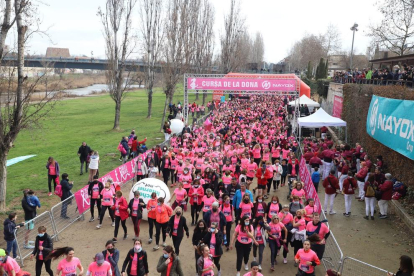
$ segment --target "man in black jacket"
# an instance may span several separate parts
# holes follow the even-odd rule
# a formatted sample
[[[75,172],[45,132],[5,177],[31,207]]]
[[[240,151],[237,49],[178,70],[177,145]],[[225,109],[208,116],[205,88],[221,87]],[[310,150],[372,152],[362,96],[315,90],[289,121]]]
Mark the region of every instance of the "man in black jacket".
[[[46,227],[42,226],[41,225],[38,229],[38,235],[36,236],[35,245],[34,249],[30,257],[31,261],[35,256],[36,260],[36,266],[35,264],[36,271],[36,275],[41,275],[41,271],[42,269],[43,263],[45,264],[45,268],[49,275],[49,276],[53,276],[53,272],[51,268],[51,259],[46,260],[47,256],[53,251],[53,243],[52,239],[46,232]]]
[[[79,147],[78,152],[78,157],[79,155],[81,165],[80,170],[80,175],[84,174],[83,173],[83,166],[85,162],[85,172],[88,172],[88,168],[87,159],[88,155],[91,150],[89,146],[85,143],[87,142],[82,142],[82,145]]]
[[[38,207],[29,205],[27,198],[27,192],[30,190],[28,189],[23,190],[24,196],[22,200],[22,207],[24,211],[25,217],[25,227],[27,230],[25,234],[25,238],[24,247],[26,249],[31,249],[35,248],[31,245],[29,245],[29,240],[28,242],[30,232],[34,229],[34,224],[33,219],[37,216],[36,209]]]
[[[13,258],[17,258],[17,242],[15,236],[15,230],[19,228],[25,224],[23,223],[19,225],[16,225],[16,222],[17,216],[15,212],[9,214],[8,218],[4,221],[4,240],[6,241],[7,245],[7,251],[9,254],[13,253]]]
[[[69,182],[67,173],[63,173],[62,176],[61,184],[62,188],[62,193],[61,202],[62,200],[61,218],[68,219],[70,218],[67,215],[67,206],[70,202],[72,200],[66,201],[66,199],[72,196],[71,190],[73,187],[73,181],[71,182]]]
[[[98,218],[101,212],[101,192],[104,188],[104,187],[103,183],[98,180],[100,176],[95,175],[93,178],[94,180],[89,182],[88,191],[88,195],[90,199],[90,209],[91,217],[89,221],[89,222],[93,222],[94,220],[94,216],[95,202],[96,202],[98,213]]]

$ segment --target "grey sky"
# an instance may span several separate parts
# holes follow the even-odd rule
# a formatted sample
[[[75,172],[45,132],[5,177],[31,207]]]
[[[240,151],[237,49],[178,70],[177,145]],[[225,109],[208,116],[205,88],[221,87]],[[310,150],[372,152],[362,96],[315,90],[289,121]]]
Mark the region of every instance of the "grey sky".
[[[246,16],[248,28],[252,35],[258,31],[262,32],[265,43],[265,60],[271,62],[277,62],[284,58],[295,41],[299,40],[306,33],[324,33],[329,23],[336,25],[341,33],[342,45],[343,49],[349,51],[351,47],[352,35],[350,28],[354,22],[358,22],[360,31],[356,33],[355,46],[358,53],[365,53],[370,40],[366,35],[367,28],[370,22],[379,22],[380,16],[375,6],[375,0],[349,0],[345,1],[325,0],[298,0],[294,1],[276,0],[242,0],[242,13]],[[30,42],[30,53],[44,54],[49,46],[70,48],[71,55],[90,55],[92,50],[95,57],[104,57],[105,53],[100,22],[97,13],[98,7],[104,5],[105,0],[43,0],[49,5],[40,7],[44,28],[51,26],[49,33],[55,45],[45,38],[35,37]],[[230,0],[211,0],[215,7],[216,16],[215,20],[216,42],[223,29],[223,21],[224,15],[229,10]],[[133,24],[138,27],[138,13]],[[220,45],[216,45],[217,50]]]

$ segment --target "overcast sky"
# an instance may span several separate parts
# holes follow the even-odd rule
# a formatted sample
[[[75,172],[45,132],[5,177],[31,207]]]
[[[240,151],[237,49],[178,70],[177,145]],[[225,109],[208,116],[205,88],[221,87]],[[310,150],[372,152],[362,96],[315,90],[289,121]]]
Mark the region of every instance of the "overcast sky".
[[[370,22],[376,22],[380,21],[380,15],[375,5],[376,0],[349,0],[345,1],[317,0],[312,1],[306,0],[287,1],[277,0],[241,0],[242,13],[246,16],[248,29],[252,35],[259,30],[262,34],[265,44],[265,61],[276,63],[284,58],[295,41],[300,40],[303,35],[307,33],[319,34],[325,32],[329,22],[337,26],[341,34],[342,46],[343,50],[350,50],[352,39],[350,28],[355,22],[359,24],[359,30],[356,34],[355,43],[356,53],[365,53],[370,40],[366,35],[367,29]],[[30,54],[45,54],[47,47],[60,47],[69,48],[72,55],[85,55],[90,56],[92,50],[95,57],[104,57],[105,53],[100,21],[97,15],[98,6],[104,6],[105,0],[43,0],[47,5],[41,6],[40,10],[44,28],[50,27],[49,32],[53,43],[46,38],[34,37],[30,42]],[[215,8],[215,33],[216,39],[223,32],[224,16],[228,11],[230,6],[230,0],[211,0]],[[138,26],[137,13],[133,25]],[[215,49],[219,50],[219,45],[216,45]]]

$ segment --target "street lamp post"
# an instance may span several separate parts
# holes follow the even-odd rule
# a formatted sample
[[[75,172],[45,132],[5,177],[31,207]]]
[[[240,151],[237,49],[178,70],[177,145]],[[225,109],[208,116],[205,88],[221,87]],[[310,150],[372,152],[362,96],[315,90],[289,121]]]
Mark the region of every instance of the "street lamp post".
[[[353,55],[354,39],[355,35],[355,31],[358,31],[358,25],[357,23],[353,23],[355,24],[349,29],[352,31],[353,31],[353,33],[352,45],[351,49],[350,64],[350,68],[352,71]]]

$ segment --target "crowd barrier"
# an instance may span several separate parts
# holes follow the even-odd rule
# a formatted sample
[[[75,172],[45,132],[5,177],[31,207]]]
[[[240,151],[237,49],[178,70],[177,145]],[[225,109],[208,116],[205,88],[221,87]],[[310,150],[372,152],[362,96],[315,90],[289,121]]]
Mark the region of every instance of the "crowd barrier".
[[[19,257],[19,261],[23,267],[24,265],[24,260],[28,258],[32,253],[35,240],[38,233],[38,226],[44,226],[47,228],[47,232],[55,242],[59,240],[59,234],[76,222],[84,220],[84,214],[89,211],[89,207],[82,209],[84,211],[80,212],[74,194],[72,196],[58,203],[52,207],[50,211],[47,211],[37,216],[33,219],[27,222],[25,226],[20,228],[16,229],[15,234],[17,245],[17,253]],[[207,113],[208,114],[196,119],[196,124],[202,124],[211,113]],[[161,148],[164,146],[169,145],[169,140],[168,140],[158,144]],[[121,187],[128,183],[132,179],[127,179],[124,181],[119,183]],[[124,164],[114,170],[116,170],[125,165]],[[26,246],[28,242],[30,246]]]
[[[381,85],[398,85],[402,86],[413,87],[413,81],[406,80],[380,79],[357,79],[342,77],[336,77],[335,79],[334,77],[334,82],[344,84],[351,83],[360,84]]]
[[[356,275],[361,276],[383,276],[387,275],[388,272],[385,270],[374,266],[356,259],[349,257],[345,257],[342,262],[343,262],[342,266],[340,271],[342,276],[352,276]]]

